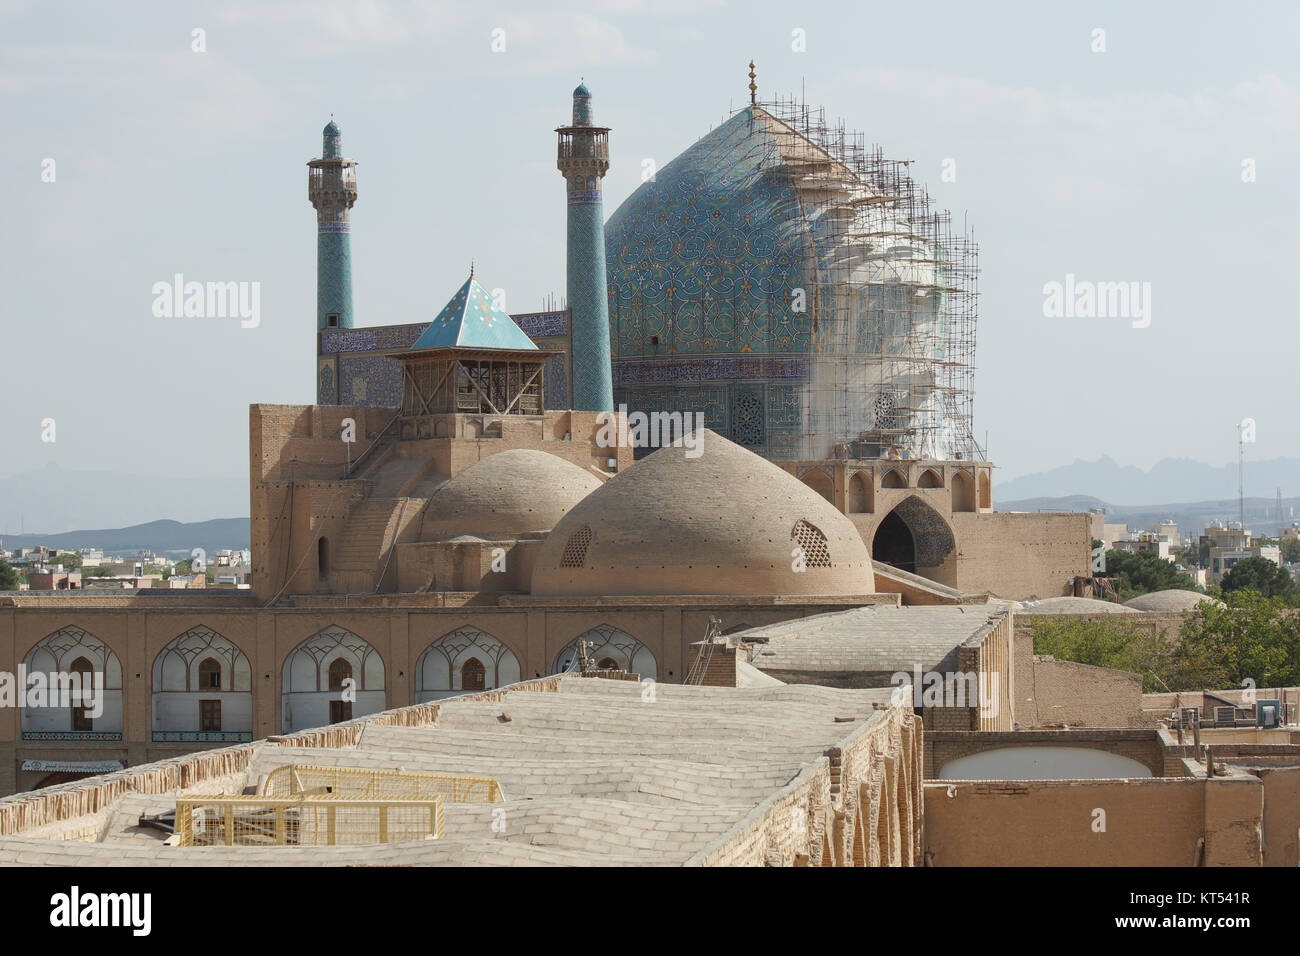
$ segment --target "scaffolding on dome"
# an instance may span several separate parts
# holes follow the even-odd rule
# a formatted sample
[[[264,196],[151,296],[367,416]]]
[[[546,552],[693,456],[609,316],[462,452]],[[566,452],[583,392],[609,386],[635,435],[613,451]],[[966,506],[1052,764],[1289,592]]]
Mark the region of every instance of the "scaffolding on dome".
[[[925,189],[909,176],[909,161],[887,160],[879,146],[866,146],[863,135],[845,130],[844,122],[828,123],[824,113],[790,97],[753,106],[755,122],[764,124],[768,135],[749,138],[763,157],[790,177],[797,205],[787,214],[803,218],[814,279],[806,293],[812,336],[807,380],[804,386],[802,453],[804,459],[904,457],[983,460],[984,454],[973,435],[973,386],[978,294],[978,250],[970,228],[955,232],[949,211],[935,207]]]

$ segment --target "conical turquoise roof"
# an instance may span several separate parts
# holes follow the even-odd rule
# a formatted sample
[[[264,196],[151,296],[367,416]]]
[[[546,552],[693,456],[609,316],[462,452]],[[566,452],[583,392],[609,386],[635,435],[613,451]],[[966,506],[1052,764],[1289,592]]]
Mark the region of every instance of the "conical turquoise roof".
[[[494,304],[491,297],[474,279],[471,275],[413,345],[411,349],[456,348],[472,348],[514,350],[536,350],[537,346],[514,322],[508,314]]]

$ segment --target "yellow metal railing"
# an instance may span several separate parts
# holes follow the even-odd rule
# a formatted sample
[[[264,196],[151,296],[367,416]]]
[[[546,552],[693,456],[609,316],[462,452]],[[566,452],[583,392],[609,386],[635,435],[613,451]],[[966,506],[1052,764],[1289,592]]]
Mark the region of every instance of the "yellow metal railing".
[[[445,828],[442,801],[439,797],[423,800],[337,798],[331,795],[287,797],[244,796],[236,797],[196,797],[177,800],[175,831],[182,846],[300,846],[357,845],[400,842],[444,837]]]
[[[496,803],[504,800],[499,782],[494,778],[487,777],[300,765],[281,766],[269,773],[263,783],[260,792],[263,797],[284,797],[306,793],[327,793],[333,798],[423,800],[439,798],[448,803]]]

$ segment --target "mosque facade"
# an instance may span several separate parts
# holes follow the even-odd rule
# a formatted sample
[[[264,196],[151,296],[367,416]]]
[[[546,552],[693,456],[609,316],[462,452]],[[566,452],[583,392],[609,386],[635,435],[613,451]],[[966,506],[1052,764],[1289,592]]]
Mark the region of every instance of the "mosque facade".
[[[741,112],[626,202],[605,227],[608,262],[593,239],[608,148],[583,85],[559,144],[571,227],[587,238],[569,245],[570,308],[512,317],[495,304],[489,279],[470,274],[427,322],[357,327],[351,304],[348,216],[357,194],[353,160],[343,159],[338,125],[327,126],[322,158],[312,161],[311,195],[318,213],[317,403],[249,406],[252,591],[10,599],[0,610],[0,667],[99,660],[113,681],[110,711],[93,719],[65,708],[43,723],[13,711],[0,732],[13,754],[0,786],[18,790],[104,760],[130,764],[350,719],[383,709],[566,671],[585,645],[600,667],[680,683],[706,630],[754,628],[854,607],[973,603],[1058,595],[1091,565],[1088,515],[998,514],[992,504],[992,468],[960,434],[961,403],[947,403],[942,360],[913,361],[911,338],[929,304],[910,307],[907,334],[865,330],[848,348],[838,336],[878,305],[873,283],[892,269],[889,294],[936,302],[948,294],[923,260],[940,258],[915,226],[905,254],[897,237],[855,237],[867,224],[853,210],[889,207],[872,190],[844,192],[845,171],[757,105]],[[619,402],[642,401],[666,410],[705,412],[697,456],[683,443],[633,448]],[[832,401],[837,381],[856,400],[888,393],[888,416],[855,420]],[[782,219],[793,194],[806,208],[829,196],[812,221]],[[745,158],[759,127],[781,162]],[[355,681],[355,699],[339,699],[344,680]]]

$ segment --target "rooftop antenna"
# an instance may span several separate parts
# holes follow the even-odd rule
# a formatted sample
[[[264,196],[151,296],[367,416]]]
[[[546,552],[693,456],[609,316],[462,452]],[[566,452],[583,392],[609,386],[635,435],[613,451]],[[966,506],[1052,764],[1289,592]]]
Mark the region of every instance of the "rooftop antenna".
[[[1244,422],[1238,424],[1239,440],[1239,476],[1239,513],[1240,529],[1244,536]]]

